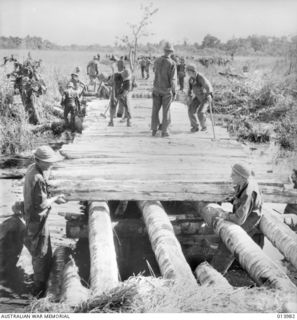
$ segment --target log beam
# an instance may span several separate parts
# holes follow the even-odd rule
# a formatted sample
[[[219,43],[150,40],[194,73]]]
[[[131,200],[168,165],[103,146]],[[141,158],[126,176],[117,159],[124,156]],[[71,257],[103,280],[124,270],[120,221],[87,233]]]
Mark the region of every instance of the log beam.
[[[267,210],[265,210],[262,218],[259,225],[260,229],[263,233],[270,241],[284,256],[297,270],[297,234],[287,226],[284,222],[280,221],[280,215]]]
[[[110,290],[118,284],[118,267],[117,263],[111,222],[109,208],[106,202],[100,201],[102,202],[91,202],[89,206],[89,219],[88,224],[90,256],[90,285],[93,295],[99,295],[106,291]]]
[[[156,201],[139,201],[138,205],[142,212],[144,220],[149,236],[151,244],[161,271],[162,276],[167,279],[172,279],[190,286],[196,286],[197,283],[189,266],[182,252],[180,244],[174,235],[174,231],[167,215],[160,202]]]
[[[232,287],[224,276],[215,269],[207,262],[204,262],[197,266],[195,270],[195,275],[200,283],[201,285],[210,286],[223,287],[227,289],[232,288]]]
[[[269,258],[241,227],[231,222],[222,219],[216,220],[215,218],[220,215],[220,213],[224,211],[222,207],[216,204],[209,204],[201,202],[196,202],[195,204],[197,212],[200,214],[209,225],[213,226],[215,233],[219,235],[221,239],[227,247],[234,255],[238,260],[241,265],[248,273],[253,280],[259,285],[267,285],[274,288],[281,289],[285,291],[292,290],[296,291],[296,286],[291,281],[282,269]]]

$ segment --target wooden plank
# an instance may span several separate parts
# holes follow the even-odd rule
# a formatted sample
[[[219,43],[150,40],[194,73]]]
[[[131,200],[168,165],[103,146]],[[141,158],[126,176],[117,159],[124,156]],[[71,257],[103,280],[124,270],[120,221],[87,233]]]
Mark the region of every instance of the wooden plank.
[[[154,199],[162,201],[185,201],[185,200],[217,202],[224,201],[225,198],[234,192],[232,183],[222,181],[203,183],[188,181],[155,180],[151,181],[126,180],[124,184],[122,180],[111,180],[97,179],[89,180],[67,179],[65,180],[58,180],[50,181],[50,189],[53,194],[63,193],[66,194],[68,200],[76,201],[83,200],[149,200]],[[282,203],[297,203],[297,189],[287,189],[282,185],[277,186],[261,185],[259,182],[263,196],[265,202]]]

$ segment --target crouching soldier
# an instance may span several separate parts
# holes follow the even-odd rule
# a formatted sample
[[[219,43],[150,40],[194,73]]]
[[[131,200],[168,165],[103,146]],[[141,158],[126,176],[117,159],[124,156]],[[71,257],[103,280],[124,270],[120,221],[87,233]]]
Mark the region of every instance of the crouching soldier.
[[[251,237],[260,232],[258,228],[262,214],[262,210],[263,200],[257,183],[253,176],[249,167],[241,164],[235,164],[232,169],[231,179],[235,186],[235,196],[228,200],[233,204],[233,213],[227,213],[222,218],[241,226],[249,235]],[[211,262],[212,266],[224,275],[228,270],[232,264],[235,258],[222,241],[219,244],[218,249]],[[260,239],[263,241],[263,235],[261,234],[262,238]],[[261,247],[263,243],[258,243]]]
[[[63,159],[60,155],[55,153],[49,146],[40,146],[34,154],[35,158],[35,163],[30,166],[26,172],[23,192],[24,198],[24,213],[26,224],[26,229],[25,244],[31,254],[34,274],[35,295],[43,294],[46,288],[46,284],[51,266],[52,252],[50,237],[47,220],[51,207],[54,203],[60,204],[66,202],[64,195],[61,194],[50,198],[48,187],[48,180],[50,173],[50,169],[54,163]]]
[[[64,108],[64,116],[65,126],[67,127],[71,126],[70,127],[72,131],[75,131],[75,117],[78,113],[79,111],[78,109],[80,104],[79,101],[79,97],[78,93],[75,89],[74,91],[74,86],[72,82],[69,82],[66,89],[63,94],[61,104]],[[70,121],[69,123],[68,116],[70,112]]]
[[[188,103],[188,114],[191,126],[191,132],[195,132],[199,131],[199,127],[196,116],[196,112],[198,114],[198,118],[201,126],[201,131],[207,131],[206,122],[206,113],[210,104],[212,103],[213,89],[209,81],[202,74],[197,72],[195,65],[187,65],[186,69],[189,76]],[[194,97],[191,96],[193,92]]]

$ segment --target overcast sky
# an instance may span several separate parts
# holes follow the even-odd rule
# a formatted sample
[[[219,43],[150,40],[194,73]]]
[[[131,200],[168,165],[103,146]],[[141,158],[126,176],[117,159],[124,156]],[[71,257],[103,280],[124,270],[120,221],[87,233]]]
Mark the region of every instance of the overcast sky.
[[[150,41],[157,42],[163,39],[175,42],[180,42],[186,39],[191,42],[201,43],[204,36],[209,33],[224,41],[236,37],[245,37],[253,34],[275,36],[291,36],[297,34],[297,0],[151,0],[159,10],[157,14],[152,17],[152,24],[149,29],[154,35],[144,40],[144,42]],[[114,44],[116,37],[128,32],[127,22],[133,23],[139,21],[140,5],[145,1],[137,0],[0,0],[0,36],[18,36],[35,35],[59,44],[91,44],[95,43],[106,44]]]

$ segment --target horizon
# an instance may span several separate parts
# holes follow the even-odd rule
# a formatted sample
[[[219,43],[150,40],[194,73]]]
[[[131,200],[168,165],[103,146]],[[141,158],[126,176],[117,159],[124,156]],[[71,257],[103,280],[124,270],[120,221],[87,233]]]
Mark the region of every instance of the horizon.
[[[140,40],[140,44],[153,43],[158,43],[162,40],[167,40],[180,45],[185,41],[192,43],[201,43],[205,35],[210,34],[225,42],[233,38],[245,38],[252,35],[272,37],[291,37],[297,34],[297,0],[263,0],[259,1],[253,0],[187,0],[183,2],[166,0],[145,1],[129,0],[122,1],[118,0],[103,0],[99,2],[94,0],[45,0],[41,1],[35,0],[0,0],[0,36],[24,37],[30,35],[42,38],[60,46],[68,46],[72,44],[80,46],[96,45],[107,46],[114,46],[117,38],[125,34],[130,34],[127,22],[134,23],[139,21],[140,5],[152,2],[159,10],[152,18],[148,30],[154,34]]]

